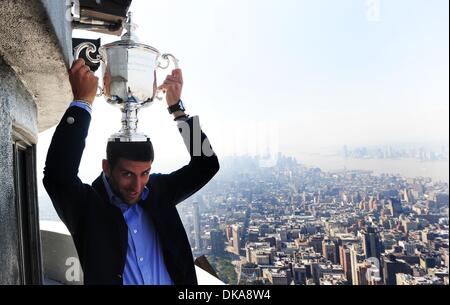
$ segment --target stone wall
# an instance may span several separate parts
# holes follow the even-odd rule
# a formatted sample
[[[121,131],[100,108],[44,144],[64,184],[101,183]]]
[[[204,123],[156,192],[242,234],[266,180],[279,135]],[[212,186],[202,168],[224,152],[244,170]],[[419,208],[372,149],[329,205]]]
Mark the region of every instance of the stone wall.
[[[22,84],[17,78],[13,70],[0,58],[0,248],[0,264],[1,268],[0,277],[0,284],[20,284],[18,257],[19,252],[18,243],[17,217],[15,206],[15,192],[13,174],[13,157],[12,134],[13,125],[28,135],[28,140],[36,141],[37,133],[37,108],[32,97]]]

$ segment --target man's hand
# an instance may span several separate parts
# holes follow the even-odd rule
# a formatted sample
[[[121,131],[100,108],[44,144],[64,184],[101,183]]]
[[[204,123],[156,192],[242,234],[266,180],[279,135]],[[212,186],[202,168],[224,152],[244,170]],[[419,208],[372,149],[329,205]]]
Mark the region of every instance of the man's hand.
[[[177,104],[181,97],[182,88],[183,84],[182,72],[181,69],[176,69],[174,70],[173,70],[171,75],[167,75],[166,79],[162,85],[158,87],[159,90],[163,90],[166,94],[166,99],[168,106],[171,106]]]
[[[69,72],[69,78],[74,96],[74,100],[82,100],[92,104],[96,96],[98,85],[98,79],[90,69],[86,64],[85,66],[85,62],[82,58],[75,60]]]

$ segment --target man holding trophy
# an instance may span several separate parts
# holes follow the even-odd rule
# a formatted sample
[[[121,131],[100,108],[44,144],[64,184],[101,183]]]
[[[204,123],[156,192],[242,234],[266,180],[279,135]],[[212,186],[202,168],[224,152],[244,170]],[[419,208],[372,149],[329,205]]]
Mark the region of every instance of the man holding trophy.
[[[198,117],[186,115],[181,100],[183,82],[181,69],[174,69],[161,86],[155,89],[154,68],[148,69],[145,79],[134,73],[143,73],[142,62],[148,62],[148,55],[156,50],[144,48],[127,36],[118,44],[103,48],[104,89],[103,93],[110,103],[120,107],[122,111],[122,130],[109,138],[107,146],[107,157],[102,163],[103,172],[91,185],[83,183],[78,177],[78,170],[83,152],[91,118],[92,106],[97,90],[98,79],[81,58],[75,60],[69,72],[69,76],[74,98],[55,131],[47,156],[43,182],[58,214],[69,230],[73,238],[84,274],[84,284],[141,285],[196,285],[197,281],[191,248],[177,210],[176,205],[192,195],[208,183],[219,170],[218,158],[213,151],[205,134],[201,131]],[[153,102],[158,90],[165,92],[169,112],[174,118],[191,157],[189,164],[169,174],[150,174],[154,155],[152,143],[148,137],[137,132],[137,111],[143,104]],[[119,58],[121,50],[127,55]],[[143,89],[151,91],[144,94]],[[124,65],[124,58],[129,62]],[[143,87],[144,80],[147,87]]]

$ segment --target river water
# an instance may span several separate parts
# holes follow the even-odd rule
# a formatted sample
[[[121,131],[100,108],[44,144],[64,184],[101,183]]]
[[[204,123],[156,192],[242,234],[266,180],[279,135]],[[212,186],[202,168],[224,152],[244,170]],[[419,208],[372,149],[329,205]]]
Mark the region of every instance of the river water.
[[[346,169],[351,170],[357,169],[374,171],[373,172],[376,176],[383,173],[388,174],[398,174],[403,177],[407,178],[422,177],[430,177],[434,181],[440,181],[449,183],[449,161],[422,161],[415,159],[404,158],[402,159],[362,159],[346,158],[334,155],[330,155],[309,153],[299,153],[296,156],[298,162],[307,166],[312,166],[317,167],[325,171],[333,171]]]

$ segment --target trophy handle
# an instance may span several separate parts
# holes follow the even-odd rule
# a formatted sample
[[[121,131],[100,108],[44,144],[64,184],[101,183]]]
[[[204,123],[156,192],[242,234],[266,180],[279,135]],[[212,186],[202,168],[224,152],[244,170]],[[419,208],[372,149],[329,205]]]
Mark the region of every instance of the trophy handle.
[[[174,64],[175,69],[179,69],[179,60],[173,55],[168,53],[160,55],[163,60],[164,58],[164,65],[162,65],[160,61],[157,67],[157,68],[166,69],[168,68],[170,64],[170,60],[172,60]],[[157,99],[161,101],[164,97],[164,92],[161,90],[157,90],[155,97]]]
[[[96,58],[91,57],[90,53],[91,54],[97,52],[97,48],[93,43],[89,42],[84,42],[75,47],[74,50],[75,55],[74,56],[76,61],[80,56],[81,52],[85,49],[86,49],[86,58],[91,62],[94,64],[97,64],[101,62],[104,62],[102,56],[97,54]]]
[[[100,86],[98,86],[99,92],[95,95],[98,97],[102,97],[104,93],[104,89]]]
[[[86,57],[89,61],[93,63],[93,64],[104,63],[103,57],[100,54],[96,56],[96,58],[91,57],[90,53],[91,54],[97,52],[97,48],[93,43],[89,42],[83,42],[73,49],[75,54],[74,57],[76,61],[80,56],[81,52],[85,49],[86,49]],[[104,93],[104,89],[102,87],[98,86],[99,91],[96,95],[97,97],[101,97]]]
[[[157,90],[156,93],[155,98],[160,101],[162,101],[164,97],[164,93],[163,90]]]
[[[165,64],[163,65],[161,65],[161,61],[158,65],[158,68],[164,69],[168,68],[170,63],[170,59],[172,59],[173,63],[174,63],[175,69],[179,69],[179,60],[174,56],[171,54],[167,53],[160,56],[165,60]]]

